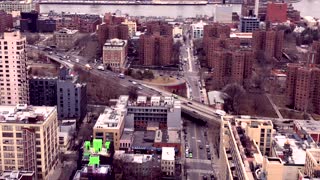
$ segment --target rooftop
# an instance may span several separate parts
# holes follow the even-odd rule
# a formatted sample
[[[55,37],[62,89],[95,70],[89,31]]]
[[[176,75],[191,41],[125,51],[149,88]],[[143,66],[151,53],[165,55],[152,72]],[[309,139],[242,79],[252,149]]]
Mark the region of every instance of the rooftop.
[[[306,154],[306,148],[308,148],[304,141],[301,140],[297,135],[293,134],[281,135],[279,134],[274,137],[273,144],[273,148],[275,152],[276,156],[282,158],[283,162],[286,164],[305,164]]]
[[[33,177],[34,179],[34,172],[32,171],[5,171],[1,172],[0,176],[0,180],[20,180],[20,179]]]
[[[60,30],[55,32],[55,33],[62,34],[74,34],[78,32],[78,30],[72,30],[65,28],[64,28]]]
[[[114,158],[116,160],[121,160],[125,162],[128,162],[141,164],[152,160],[152,155],[140,154],[128,154],[124,152],[126,151],[115,151]]]
[[[104,46],[109,47],[124,47],[127,43],[127,41],[125,40],[123,40],[115,38],[116,39],[111,39],[107,40],[105,44],[104,45]]]
[[[102,128],[105,129],[110,129],[115,128],[115,129],[119,127],[122,122],[124,121],[125,115],[125,109],[116,109],[107,107],[104,111],[98,118],[94,127],[94,129]]]
[[[134,134],[134,140],[132,146],[132,147],[139,148],[151,148],[153,145],[155,137],[155,131],[135,131]]]
[[[162,147],[162,153],[161,160],[174,161],[175,159],[175,152],[174,147]]]
[[[297,128],[297,129],[301,130],[302,129],[308,134],[316,133],[320,133],[320,121],[303,120],[296,120],[295,119],[294,124]]]
[[[79,169],[74,176],[73,180],[80,180],[83,174],[90,174],[90,178],[95,177],[96,174],[98,179],[98,177],[102,178],[101,175],[106,175],[104,176],[111,175],[111,166],[109,165],[100,165],[98,166],[87,166],[83,167],[80,171]]]
[[[19,104],[15,106],[11,105],[12,106],[0,106],[0,123],[16,123],[35,124],[40,124],[44,123],[49,116],[56,110],[56,107],[42,106],[29,106],[25,104]]]
[[[137,100],[135,101],[131,101],[127,104],[130,106],[157,106],[172,107],[172,106],[176,107],[180,107],[180,101],[176,100],[172,97],[168,97],[152,96],[151,95],[150,100],[145,96],[138,96]]]

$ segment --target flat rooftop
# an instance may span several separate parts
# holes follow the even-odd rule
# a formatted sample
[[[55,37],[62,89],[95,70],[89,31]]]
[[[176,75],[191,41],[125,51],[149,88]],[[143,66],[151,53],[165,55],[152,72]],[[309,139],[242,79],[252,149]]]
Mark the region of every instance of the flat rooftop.
[[[81,175],[84,174],[90,173],[92,175],[103,175],[101,174],[106,175],[111,174],[111,166],[109,165],[101,165],[94,167],[90,166],[86,166],[84,167],[80,170],[78,170],[74,176],[73,180],[79,180],[81,179]],[[91,170],[88,169],[93,169]]]
[[[132,147],[139,148],[139,147],[144,148],[153,147],[155,136],[155,131],[135,131],[134,134],[134,140],[132,146]]]
[[[162,147],[162,153],[161,160],[174,161],[175,159],[175,152],[174,147]]]
[[[294,134],[290,135],[290,134],[286,135],[277,135],[274,137],[273,144],[274,144],[273,147],[277,156],[282,158],[282,160],[284,163],[291,164],[301,164],[301,165],[305,164],[306,156],[306,148],[304,142],[299,137]],[[285,158],[284,153],[285,155],[286,147],[285,149],[285,144],[289,144],[292,151],[292,156]]]
[[[125,162],[136,163],[141,164],[152,160],[152,155],[140,154],[128,154],[124,152],[126,151],[115,151],[114,158],[114,160],[120,160]]]
[[[303,129],[306,133],[311,134],[316,133],[320,134],[320,121],[303,120],[296,120],[295,119],[294,124],[298,129]]]
[[[107,129],[118,128],[124,119],[125,117],[125,113],[119,109],[109,108],[107,107],[104,111],[98,118],[94,127],[94,129],[100,129],[98,128]]]
[[[181,105],[180,101],[178,100],[176,100],[172,97],[166,96],[168,97],[152,96],[151,96],[149,101],[146,96],[138,96],[138,98],[134,101],[129,101],[128,105],[132,107],[137,106],[155,106],[172,107],[180,107]]]
[[[15,123],[36,124],[40,124],[44,123],[51,114],[52,113],[56,110],[56,107],[44,106],[29,106],[25,104],[19,104],[15,106],[14,105],[4,106],[0,106],[0,123]]]

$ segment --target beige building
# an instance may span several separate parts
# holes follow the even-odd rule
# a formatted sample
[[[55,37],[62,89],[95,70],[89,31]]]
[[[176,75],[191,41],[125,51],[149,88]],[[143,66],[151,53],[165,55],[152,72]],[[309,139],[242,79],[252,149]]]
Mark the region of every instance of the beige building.
[[[168,176],[175,176],[175,152],[174,147],[162,147],[161,165],[161,169],[164,174]]]
[[[119,71],[120,71],[124,68],[126,60],[127,54],[127,42],[126,40],[114,39],[110,39],[112,40],[107,40],[103,47],[103,62],[106,66],[110,66],[112,70]]]
[[[2,9],[7,12],[10,13],[13,11],[25,12],[29,12],[33,10],[35,10],[35,3],[32,2],[32,0],[26,0],[24,1],[4,1],[0,2],[0,9]]]
[[[115,107],[111,108],[107,107],[104,111],[99,117],[93,129],[93,137],[96,139],[102,139],[104,144],[107,141],[113,142],[113,143],[115,150],[119,150],[120,146],[120,138],[122,134],[124,127],[125,115],[126,117],[127,112],[126,105],[127,107],[129,97],[127,96],[120,96],[117,103]]]
[[[320,176],[316,177],[315,172],[316,170],[318,175],[319,175],[320,169],[320,149],[307,149],[306,152],[306,159],[304,171],[304,174],[311,178],[320,178],[318,177]]]
[[[0,106],[0,127],[1,131],[0,138],[0,143],[1,151],[0,155],[1,159],[0,164],[1,171],[8,170],[15,170],[34,171],[37,175],[38,179],[48,179],[48,174],[55,166],[57,162],[59,149],[58,144],[58,130],[57,111],[56,107],[33,107],[25,105],[18,105],[16,106]]]
[[[282,161],[280,158],[268,157],[264,157],[263,159],[263,163],[262,167],[263,171],[262,171],[264,175],[263,176],[264,178],[265,176],[267,180],[283,180],[285,175],[284,172],[284,166]],[[297,180],[297,177],[296,178]]]
[[[58,31],[54,32],[54,38],[56,46],[61,49],[68,49],[73,48],[77,40],[78,32],[78,30],[70,30],[68,29],[64,28]]]
[[[20,104],[27,104],[29,95],[28,90],[28,81],[26,67],[26,62],[27,58],[26,57],[25,50],[26,38],[18,31],[8,31],[3,34],[0,38],[0,70],[1,104],[11,105]]]
[[[132,39],[133,35],[134,37],[137,31],[137,26],[135,21],[131,21],[127,19],[126,18],[124,22],[121,23],[128,26],[129,37],[130,36]]]

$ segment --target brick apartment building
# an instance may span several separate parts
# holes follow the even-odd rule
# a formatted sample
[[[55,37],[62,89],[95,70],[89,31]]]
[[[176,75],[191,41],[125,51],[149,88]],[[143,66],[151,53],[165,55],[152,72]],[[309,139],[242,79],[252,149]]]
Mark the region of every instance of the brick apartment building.
[[[207,51],[209,47],[208,47],[211,43],[214,40],[211,38],[228,38],[230,37],[230,33],[231,31],[229,26],[224,25],[216,23],[216,24],[205,25],[204,27],[203,34],[203,44],[205,52],[207,52]]]
[[[128,40],[129,38],[129,30],[128,25],[122,24],[108,24],[104,23],[100,25],[99,24],[97,31],[97,32],[99,43],[102,47],[106,41],[106,40],[111,39],[115,39],[115,38],[124,40]]]
[[[99,15],[90,15],[84,14],[86,15],[72,14],[63,14],[60,16],[55,18],[56,20],[56,29],[59,30],[65,28],[72,30],[79,30],[79,32],[84,33],[91,33],[96,31],[97,25],[101,24],[101,19]]]
[[[174,63],[172,59],[172,52],[173,40],[172,36],[164,35],[166,36],[159,36],[147,34],[148,35],[144,35],[140,36],[139,43],[139,56],[141,64],[145,66],[163,66],[175,64]]]
[[[287,75],[286,88],[287,92],[286,93],[288,105],[291,105],[295,109],[301,111],[309,111],[314,112],[320,114],[320,69],[312,65],[305,66],[298,64],[288,64]]]
[[[160,21],[150,21],[152,22],[147,22],[146,24],[147,32],[150,34],[156,35],[160,35],[163,36],[161,35],[171,36],[172,38],[173,32],[173,26],[167,23]]]
[[[265,31],[261,30],[257,30],[253,32],[253,37],[252,44],[255,55],[256,56],[261,52],[263,52],[267,62],[271,62],[272,58],[281,59],[282,55],[283,44],[284,38],[284,31],[282,30],[271,30]]]
[[[320,64],[320,41],[314,41],[312,45],[312,50],[314,54],[313,58],[312,58],[310,63],[315,64]]]
[[[267,21],[273,23],[282,23],[287,21],[287,12],[288,8],[287,3],[280,3],[270,2],[267,4],[266,19]]]
[[[6,29],[14,27],[13,26],[13,19],[11,14],[9,14],[2,10],[0,10],[0,33],[6,32],[5,31]]]

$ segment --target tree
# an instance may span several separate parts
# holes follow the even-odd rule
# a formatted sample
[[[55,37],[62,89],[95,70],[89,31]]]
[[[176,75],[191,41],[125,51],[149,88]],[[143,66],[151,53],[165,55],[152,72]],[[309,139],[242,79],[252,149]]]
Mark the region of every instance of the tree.
[[[130,86],[128,90],[128,94],[130,99],[136,99],[138,95],[138,88],[135,86]]]
[[[154,75],[153,71],[149,70],[145,70],[143,74],[143,78],[148,79],[154,79]]]
[[[133,73],[132,72],[132,77],[136,79],[141,80],[143,79],[143,73],[139,70],[137,71]]]
[[[239,108],[239,106],[241,98],[245,93],[246,92],[242,86],[236,83],[232,83],[225,86],[222,90],[222,92],[226,93],[228,95],[226,101],[227,103],[227,107],[230,107],[230,111],[235,112],[237,114],[238,114]]]

